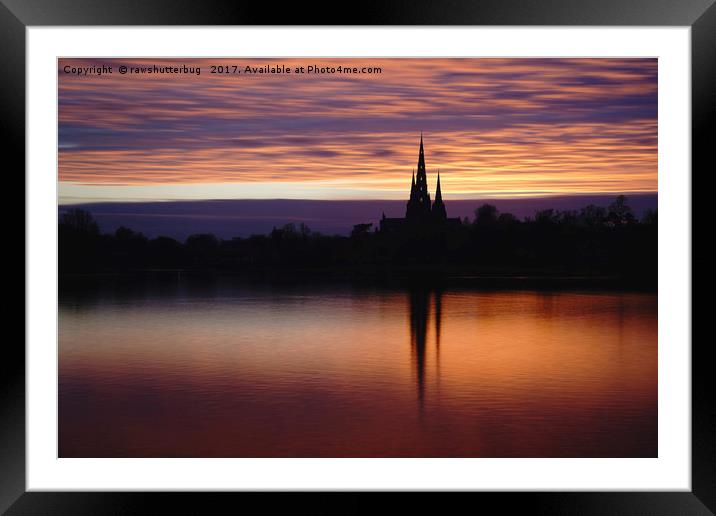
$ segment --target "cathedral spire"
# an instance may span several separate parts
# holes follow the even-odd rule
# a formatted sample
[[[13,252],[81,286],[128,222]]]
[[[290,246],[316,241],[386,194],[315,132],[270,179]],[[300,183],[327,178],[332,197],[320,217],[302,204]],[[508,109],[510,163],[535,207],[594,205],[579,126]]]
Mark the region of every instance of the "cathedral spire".
[[[440,183],[440,172],[438,168],[437,179],[437,183],[435,199],[435,203],[442,202],[441,188]]]
[[[444,221],[447,217],[446,209],[442,199],[439,170],[438,169],[437,184],[435,198],[432,208],[431,212],[434,220],[439,221]]]
[[[424,150],[422,131],[421,134],[419,153],[419,156],[416,175],[416,195],[418,204],[422,205],[422,210],[426,212],[430,212],[430,195],[428,189]]]
[[[427,219],[430,215],[431,207],[430,194],[428,190],[427,178],[424,153],[423,138],[421,133],[417,170],[413,170],[413,180],[411,184],[411,194],[406,213],[406,217],[414,221]]]
[[[425,173],[425,159],[424,155],[423,136],[421,131],[420,142],[419,152],[418,169],[418,178],[420,178],[421,172]]]

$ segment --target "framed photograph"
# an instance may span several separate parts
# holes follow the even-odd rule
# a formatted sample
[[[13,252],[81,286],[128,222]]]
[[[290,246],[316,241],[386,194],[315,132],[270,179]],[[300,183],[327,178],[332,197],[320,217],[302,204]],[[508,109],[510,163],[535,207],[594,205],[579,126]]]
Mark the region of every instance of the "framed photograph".
[[[1,9],[5,137],[25,174],[25,342],[12,347],[4,376],[1,508],[11,514],[126,512],[203,509],[215,492],[288,491],[462,491],[511,509],[553,514],[712,514],[716,507],[712,388],[705,343],[692,338],[692,168],[703,167],[712,132],[716,15],[712,1],[670,2],[556,2],[527,6],[512,1],[365,8],[345,26],[336,18],[245,6],[104,3],[78,6],[72,2],[5,2]],[[332,512],[346,503],[316,492],[306,502]]]

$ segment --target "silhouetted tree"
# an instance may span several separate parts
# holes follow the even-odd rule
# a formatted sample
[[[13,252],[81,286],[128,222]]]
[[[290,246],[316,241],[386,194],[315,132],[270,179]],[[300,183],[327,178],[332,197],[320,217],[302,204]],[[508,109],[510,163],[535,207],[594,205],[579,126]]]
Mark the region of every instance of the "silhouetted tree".
[[[59,244],[58,249],[58,255],[59,269],[63,271],[83,272],[96,270],[100,261],[104,261],[101,256],[102,251],[98,226],[90,212],[77,208],[72,208],[63,213],[59,220],[58,233]]]
[[[119,241],[129,241],[136,240],[144,238],[143,237],[142,233],[137,233],[130,229],[123,226],[120,226],[115,232],[115,238]]]
[[[301,236],[301,237],[306,238],[310,236],[312,232],[308,225],[307,225],[303,222],[301,222],[298,227],[298,231]]]
[[[558,211],[558,222],[564,225],[573,226],[577,224],[579,217],[576,211],[570,210]]]
[[[159,236],[149,241],[147,246],[148,258],[148,262],[152,265],[158,267],[176,267],[185,263],[185,250],[183,245],[179,242],[171,238],[164,236]]]
[[[497,219],[497,223],[501,226],[505,227],[508,226],[512,226],[519,223],[519,221],[513,214],[509,213],[501,213]]]
[[[79,234],[94,235],[99,235],[99,228],[91,213],[85,210],[77,208],[72,208],[63,213],[60,219],[60,225]]]
[[[298,228],[295,223],[288,223],[280,228],[273,228],[271,235],[272,238],[277,239],[288,239],[308,236],[310,233],[310,228],[302,222]]]
[[[626,203],[627,198],[623,195],[619,195],[614,202],[609,205],[608,210],[607,219],[610,224],[617,226],[621,226],[633,223],[636,220],[630,207]]]
[[[373,225],[372,223],[363,223],[354,225],[351,234],[351,238],[357,238],[369,234],[370,230]]]
[[[579,217],[580,218],[580,222],[589,227],[595,227],[602,226],[606,221],[606,210],[602,207],[591,205],[589,205],[581,209]]]
[[[498,209],[494,205],[488,204],[483,204],[475,210],[475,224],[480,225],[491,225],[496,222],[497,218]]]
[[[549,225],[556,224],[559,219],[559,213],[553,209],[546,209],[535,212],[535,223],[542,225]]]
[[[649,225],[653,225],[653,226],[657,225],[658,217],[657,210],[647,210],[644,214],[642,219],[642,223]]]

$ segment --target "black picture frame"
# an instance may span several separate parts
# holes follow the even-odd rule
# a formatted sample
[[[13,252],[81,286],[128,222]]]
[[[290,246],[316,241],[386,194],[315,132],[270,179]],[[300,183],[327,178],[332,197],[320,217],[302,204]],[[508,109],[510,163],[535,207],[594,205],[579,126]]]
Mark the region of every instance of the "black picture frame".
[[[299,2],[278,7],[266,2],[235,2],[160,0],[139,2],[127,0],[0,0],[0,65],[2,97],[0,123],[3,133],[5,163],[14,162],[9,177],[25,167],[25,29],[30,26],[65,25],[338,25],[454,25],[691,26],[692,92],[692,194],[706,195],[693,187],[695,177],[706,176],[708,156],[714,143],[714,108],[716,101],[716,6],[713,0],[545,0],[431,1],[367,2],[348,10],[350,3],[311,7]],[[216,503],[246,503],[246,497],[275,509],[275,497],[269,502],[247,493],[72,493],[26,492],[25,435],[25,349],[19,338],[5,338],[0,378],[0,510],[12,514],[88,514],[150,512],[206,513]],[[586,492],[473,493],[460,495],[469,506],[480,508],[499,505],[501,512],[521,511],[552,514],[713,514],[716,510],[716,412],[714,401],[716,387],[709,357],[710,341],[692,339],[692,492]],[[280,504],[290,503],[289,510],[305,509],[311,512],[349,512],[371,510],[384,503],[382,494],[350,494],[354,501],[323,493],[283,494]],[[692,211],[692,236],[701,222]],[[15,260],[25,266],[26,255],[16,250]],[[692,238],[692,266],[703,267],[694,257],[695,245]],[[14,302],[15,310],[24,310],[24,303]],[[422,495],[414,497],[425,509]],[[12,186],[24,190],[24,181]],[[692,328],[696,308],[692,301]],[[18,243],[25,235],[13,235]],[[15,189],[10,197],[20,198]]]

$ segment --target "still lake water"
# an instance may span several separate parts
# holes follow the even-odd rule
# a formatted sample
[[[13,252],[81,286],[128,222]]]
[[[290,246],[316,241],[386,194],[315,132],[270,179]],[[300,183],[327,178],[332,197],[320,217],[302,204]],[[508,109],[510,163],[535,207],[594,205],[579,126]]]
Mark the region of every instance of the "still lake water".
[[[104,287],[74,290],[59,297],[59,455],[65,457],[630,457],[657,456],[657,295],[628,292],[434,290],[430,291],[332,286],[284,286],[178,280],[170,283]]]

